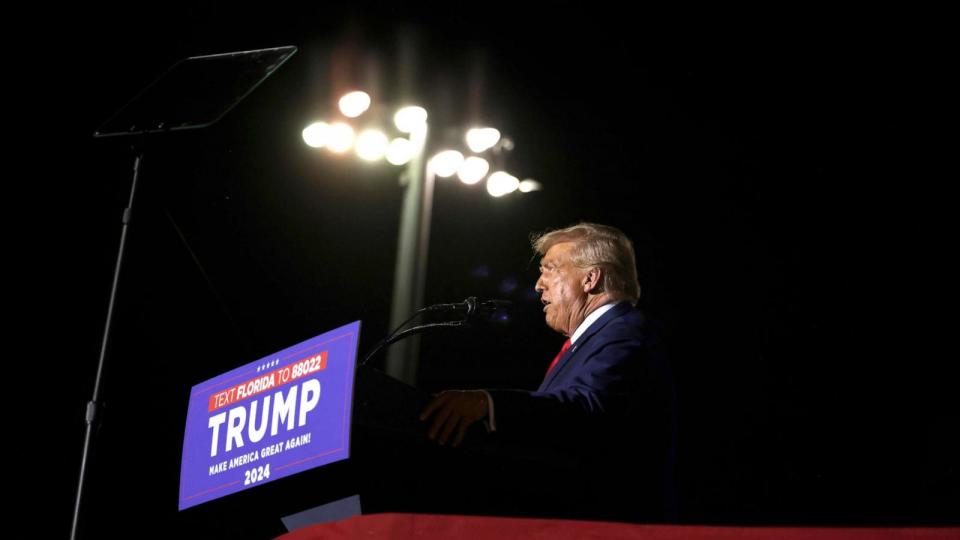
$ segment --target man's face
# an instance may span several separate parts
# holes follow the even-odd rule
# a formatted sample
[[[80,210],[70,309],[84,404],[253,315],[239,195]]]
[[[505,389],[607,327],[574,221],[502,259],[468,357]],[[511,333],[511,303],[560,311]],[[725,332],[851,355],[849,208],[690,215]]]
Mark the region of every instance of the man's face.
[[[540,265],[540,276],[535,286],[535,290],[540,293],[544,308],[546,323],[554,330],[569,336],[583,320],[587,297],[584,287],[585,272],[575,267],[570,260],[570,255],[575,246],[574,242],[561,242],[550,247],[542,259]]]

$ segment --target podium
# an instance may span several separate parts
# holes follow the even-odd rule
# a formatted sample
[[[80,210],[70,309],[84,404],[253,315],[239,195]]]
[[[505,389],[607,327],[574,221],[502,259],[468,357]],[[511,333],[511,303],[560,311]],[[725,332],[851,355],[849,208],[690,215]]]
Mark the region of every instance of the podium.
[[[430,399],[430,395],[374,369],[362,367],[357,374],[355,386],[353,436],[355,451],[351,459],[358,465],[358,485],[364,514],[388,512],[545,517],[584,517],[592,515],[594,509],[583,506],[583,497],[596,498],[585,486],[577,497],[566,492],[582,480],[590,484],[589,472],[581,469],[584,463],[582,457],[569,451],[529,441],[504,438],[496,433],[489,433],[479,422],[469,429],[461,445],[456,448],[440,446],[426,438],[427,424],[418,420],[419,413]]]

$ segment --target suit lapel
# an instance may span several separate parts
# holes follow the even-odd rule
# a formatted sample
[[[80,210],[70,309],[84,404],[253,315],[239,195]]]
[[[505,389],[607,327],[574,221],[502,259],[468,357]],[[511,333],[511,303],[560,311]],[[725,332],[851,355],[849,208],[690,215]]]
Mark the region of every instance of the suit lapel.
[[[545,391],[553,382],[563,370],[567,366],[569,365],[571,360],[586,344],[591,337],[603,328],[606,324],[628,312],[632,308],[628,302],[620,302],[606,312],[589,327],[565,353],[543,381],[537,391]]]

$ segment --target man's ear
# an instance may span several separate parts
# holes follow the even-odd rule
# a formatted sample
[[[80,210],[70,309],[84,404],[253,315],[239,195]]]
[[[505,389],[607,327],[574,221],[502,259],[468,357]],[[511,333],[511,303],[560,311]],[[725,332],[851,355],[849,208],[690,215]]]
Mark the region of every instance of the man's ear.
[[[602,270],[598,267],[593,267],[585,271],[582,281],[583,289],[585,293],[597,293],[602,292],[602,281],[603,275]]]

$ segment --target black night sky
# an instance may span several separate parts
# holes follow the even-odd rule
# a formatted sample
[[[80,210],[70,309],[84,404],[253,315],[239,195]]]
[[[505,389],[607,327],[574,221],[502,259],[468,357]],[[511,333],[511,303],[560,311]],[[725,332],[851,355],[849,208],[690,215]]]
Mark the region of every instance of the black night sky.
[[[361,353],[387,334],[401,196],[397,168],[332,157],[303,144],[301,129],[324,116],[342,89],[358,86],[387,101],[399,99],[401,79],[408,76],[438,138],[473,121],[493,124],[515,141],[506,169],[542,182],[544,191],[493,199],[479,185],[437,181],[425,302],[454,302],[472,295],[515,301],[510,323],[424,337],[419,382],[424,389],[501,386],[533,388],[562,340],[542,323],[528,235],[586,220],[616,225],[635,239],[645,310],[663,324],[676,370],[681,402],[681,504],[685,523],[892,525],[957,523],[957,394],[942,354],[934,354],[932,243],[919,184],[897,183],[888,153],[873,145],[896,115],[895,88],[873,86],[874,76],[895,78],[896,32],[872,34],[863,20],[809,13],[661,14],[595,5],[465,8],[242,5],[208,1],[203,4],[68,8],[46,29],[46,51],[27,73],[46,119],[66,126],[56,147],[36,137],[33,175],[51,202],[34,246],[51,309],[37,311],[38,324],[71,352],[54,376],[59,408],[51,428],[58,445],[46,502],[60,535],[68,528],[82,446],[84,405],[91,395],[132,160],[127,140],[93,140],[94,129],[177,60],[189,56],[296,44],[300,52],[220,122],[205,130],[162,137],[148,144],[117,314],[117,339],[105,370],[105,411],[87,509],[90,538],[118,525],[174,531],[185,524],[176,512],[180,450],[189,388],[200,381],[348,322],[362,319]],[[403,34],[416,39],[416,64],[401,65],[396,45]],[[249,514],[254,495],[221,504],[220,510]],[[283,481],[259,489],[279,497]]]

